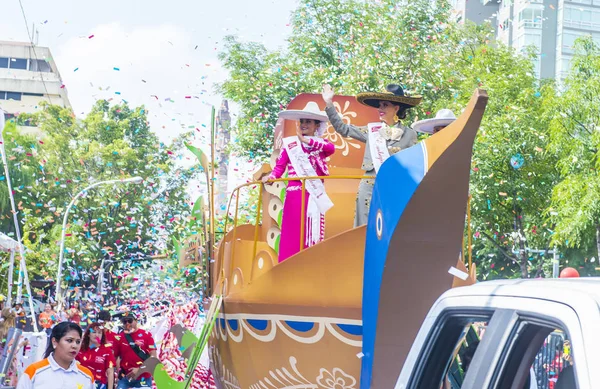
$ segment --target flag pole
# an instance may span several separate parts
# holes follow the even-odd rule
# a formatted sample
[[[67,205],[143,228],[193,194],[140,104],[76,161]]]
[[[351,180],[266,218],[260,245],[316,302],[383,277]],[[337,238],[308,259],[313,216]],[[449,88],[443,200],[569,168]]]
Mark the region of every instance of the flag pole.
[[[215,183],[215,119],[216,111],[214,106],[212,106],[211,111],[211,162],[210,175],[211,175],[209,188],[210,194],[210,205],[209,209],[210,213],[210,252],[209,261],[206,268],[208,276],[207,278],[209,295],[213,295],[210,286],[211,279],[210,270],[211,263],[214,263],[215,257],[214,253],[216,244],[215,239],[215,197],[214,189]]]
[[[0,152],[2,157],[8,189],[12,212],[20,256],[20,263],[23,270],[24,281],[28,295],[28,300],[30,307],[30,314],[34,331],[38,333],[38,326],[35,318],[35,314],[30,283],[26,266],[24,247],[22,243],[20,227],[17,214],[9,171],[7,161],[4,142],[3,133],[5,122],[5,117],[4,112],[0,109]]]

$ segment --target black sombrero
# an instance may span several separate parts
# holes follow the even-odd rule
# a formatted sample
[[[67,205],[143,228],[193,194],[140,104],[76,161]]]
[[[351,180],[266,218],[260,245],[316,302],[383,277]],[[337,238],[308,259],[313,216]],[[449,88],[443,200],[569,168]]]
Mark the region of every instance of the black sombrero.
[[[373,107],[378,108],[380,101],[388,101],[393,103],[397,103],[412,107],[419,105],[422,100],[422,96],[418,95],[412,96],[405,95],[403,88],[399,85],[391,84],[386,87],[386,92],[367,92],[359,93],[356,97],[357,101],[362,104]]]

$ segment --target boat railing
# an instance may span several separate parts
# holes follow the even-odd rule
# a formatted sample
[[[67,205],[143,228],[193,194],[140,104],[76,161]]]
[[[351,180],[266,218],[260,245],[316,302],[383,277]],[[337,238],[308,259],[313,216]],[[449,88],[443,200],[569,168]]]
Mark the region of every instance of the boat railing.
[[[259,191],[256,209],[256,213],[254,227],[254,242],[252,259],[256,257],[259,238],[259,229],[261,218],[262,200],[264,185],[272,184],[277,182],[302,181],[301,206],[300,245],[300,251],[305,250],[305,217],[306,211],[305,207],[306,189],[306,181],[316,179],[328,181],[331,180],[357,180],[373,178],[372,176],[358,175],[335,175],[333,176],[288,177],[268,180],[265,184],[261,181],[253,181],[240,185],[233,190],[228,203],[226,216],[223,230],[224,236],[228,234],[228,223],[232,201],[235,197],[235,208],[233,220],[233,225],[232,242],[234,242],[231,249],[231,258],[234,258],[235,251],[236,231],[238,224],[240,190],[244,188],[259,185]],[[233,268],[233,260],[231,264]]]

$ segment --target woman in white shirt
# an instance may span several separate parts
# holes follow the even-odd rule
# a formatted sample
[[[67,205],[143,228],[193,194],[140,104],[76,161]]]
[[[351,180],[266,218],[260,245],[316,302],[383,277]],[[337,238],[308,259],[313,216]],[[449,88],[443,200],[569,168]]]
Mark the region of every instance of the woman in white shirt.
[[[77,324],[70,322],[63,322],[56,325],[52,330],[48,346],[44,355],[44,359],[27,367],[24,373],[19,380],[16,389],[37,389],[60,388],[87,389],[95,389],[93,374],[86,368],[80,365],[75,359],[81,347],[82,335],[82,330]]]

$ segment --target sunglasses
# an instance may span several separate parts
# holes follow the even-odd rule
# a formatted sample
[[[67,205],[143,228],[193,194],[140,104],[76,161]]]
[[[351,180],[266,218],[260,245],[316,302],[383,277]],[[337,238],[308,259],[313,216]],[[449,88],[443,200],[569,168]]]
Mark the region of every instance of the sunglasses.
[[[133,319],[131,318],[126,319],[122,320],[122,323],[125,324],[129,324],[133,323]]]

